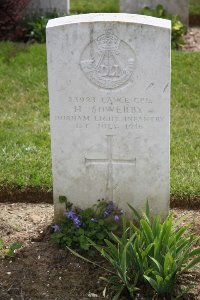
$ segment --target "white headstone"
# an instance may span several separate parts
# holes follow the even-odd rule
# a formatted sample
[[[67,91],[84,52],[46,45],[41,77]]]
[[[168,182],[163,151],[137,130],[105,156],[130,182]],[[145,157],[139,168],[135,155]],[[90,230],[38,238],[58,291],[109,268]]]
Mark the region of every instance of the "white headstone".
[[[25,14],[30,15],[28,14],[43,13],[50,13],[54,11],[55,11],[62,14],[69,14],[70,8],[70,0],[30,0],[30,1],[25,11]]]
[[[83,208],[90,206],[95,203],[97,199],[105,199],[114,201],[121,208],[127,209],[128,202],[138,209],[143,208],[148,198],[151,207],[155,213],[167,214],[169,207],[169,119],[170,85],[170,21],[145,16],[124,14],[89,14],[66,17],[50,20],[47,26],[47,44],[51,134],[53,169],[53,188],[56,220],[62,214],[65,206],[59,202],[59,196],[66,196],[68,200],[77,206]]]
[[[148,7],[154,10],[157,5],[161,4],[167,12],[173,15],[178,15],[183,23],[187,26],[188,26],[189,16],[189,9],[188,0],[120,0],[120,12],[125,13],[140,13],[140,12],[144,7]]]

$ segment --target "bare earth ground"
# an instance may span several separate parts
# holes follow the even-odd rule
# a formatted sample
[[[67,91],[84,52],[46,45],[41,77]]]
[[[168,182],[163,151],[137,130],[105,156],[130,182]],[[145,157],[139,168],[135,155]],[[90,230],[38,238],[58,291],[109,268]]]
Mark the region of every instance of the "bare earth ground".
[[[49,228],[53,221],[53,205],[44,203],[42,204],[20,203],[0,203],[0,228],[1,236],[6,244],[8,245],[14,241],[19,240],[23,242],[23,248],[19,250],[15,258],[0,259],[0,300],[37,299],[64,300],[89,299],[93,298],[106,299],[102,297],[103,283],[99,281],[99,277],[103,275],[102,270],[75,257],[69,253],[54,246],[49,241]],[[200,299],[200,271],[194,271],[183,276],[180,281],[182,286],[187,286],[191,283],[195,285],[191,292],[187,297],[181,299]],[[195,223],[193,230],[196,234],[200,235],[200,212],[197,210],[171,209],[175,218],[179,217],[183,215],[187,215],[187,219],[183,222],[190,222],[194,219]],[[101,257],[97,259],[101,262]],[[137,299],[143,299],[142,296]]]
[[[26,190],[24,195],[26,203],[12,203],[6,202],[7,196],[1,197],[0,210],[0,237],[8,245],[17,240],[23,241],[23,248],[18,251],[15,258],[0,259],[0,300],[35,300],[39,299],[60,300],[81,300],[97,298],[98,299],[103,299],[102,292],[104,285],[99,281],[99,277],[103,275],[102,270],[73,256],[64,250],[59,249],[49,242],[50,232],[50,226],[53,222],[53,205],[37,201],[33,201],[33,193],[37,199],[37,192],[32,191],[29,200],[29,192],[26,196]],[[180,278],[179,286],[186,287],[190,284],[194,285],[190,293],[181,299],[196,300],[200,299],[200,271],[193,271]],[[193,231],[200,236],[200,210],[181,209],[173,208],[172,213],[176,219],[183,215],[187,215],[186,223],[194,221]],[[185,41],[184,51],[200,51],[200,27],[189,28]],[[16,195],[6,192],[10,201],[13,202],[21,196]],[[50,202],[51,194],[49,192],[44,202]],[[137,299],[145,299],[140,294]],[[28,203],[30,199],[35,203]],[[147,298],[152,300],[152,295]],[[101,258],[98,259],[101,264]],[[108,295],[108,299],[112,299]]]
[[[185,43],[184,50],[191,51],[200,51],[200,27],[190,27],[185,37]]]

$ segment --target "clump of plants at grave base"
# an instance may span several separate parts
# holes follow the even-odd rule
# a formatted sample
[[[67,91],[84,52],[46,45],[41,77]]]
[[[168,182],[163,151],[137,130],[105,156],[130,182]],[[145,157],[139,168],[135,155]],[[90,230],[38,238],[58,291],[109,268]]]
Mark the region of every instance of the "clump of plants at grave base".
[[[124,294],[133,299],[137,296],[144,296],[144,291],[153,298],[161,295],[168,299],[173,299],[174,296],[180,298],[182,294],[186,293],[190,288],[180,291],[178,296],[175,287],[177,279],[181,274],[195,267],[200,261],[200,248],[194,248],[199,238],[191,233],[191,225],[178,227],[178,222],[174,221],[171,213],[162,223],[161,216],[156,216],[151,219],[149,208],[147,203],[146,213],[139,214],[134,208],[130,206],[137,222],[128,221],[124,214],[122,218],[123,223],[121,235],[117,235],[113,233],[109,233],[109,238],[105,239],[105,246],[100,245],[92,239],[88,239],[91,245],[107,260],[110,265],[109,276],[101,279],[106,282],[106,286],[104,290],[104,297],[108,286],[113,292],[113,300],[119,299],[120,295]],[[72,253],[77,254],[71,250]]]
[[[8,246],[7,247],[4,243],[2,239],[0,239],[0,257],[4,257],[2,258],[9,257],[14,257],[16,253],[16,250],[20,249],[22,246],[23,245],[22,242],[18,241],[12,243],[12,244]]]
[[[97,204],[89,208],[82,210],[78,208],[74,208],[68,204],[68,209],[64,213],[64,217],[60,225],[55,224],[51,227],[53,232],[51,236],[51,241],[63,247],[69,247],[80,252],[91,250],[92,247],[88,241],[88,237],[89,238],[99,245],[104,245],[104,241],[108,236],[109,232],[113,231],[116,232],[120,229],[120,221],[123,211],[117,208],[112,201],[107,203],[104,199],[98,200]],[[90,251],[89,255],[90,254],[95,251]]]
[[[140,13],[144,15],[171,20],[172,24],[172,33],[171,37],[172,49],[180,49],[183,47],[184,43],[184,38],[183,38],[185,31],[186,33],[186,29],[185,27],[181,21],[179,16],[175,15],[168,14],[167,12],[162,5],[157,5],[155,9],[151,9],[148,7],[143,8]]]

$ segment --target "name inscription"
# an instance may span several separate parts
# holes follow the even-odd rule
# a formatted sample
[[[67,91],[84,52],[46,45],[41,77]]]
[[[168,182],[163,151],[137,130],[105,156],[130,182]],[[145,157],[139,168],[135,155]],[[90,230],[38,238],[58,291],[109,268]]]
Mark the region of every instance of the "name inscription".
[[[59,115],[55,115],[55,121],[63,121],[67,122],[72,125],[73,128],[83,128],[87,129],[93,127],[103,130],[113,130],[122,129],[135,130],[139,130],[143,129],[151,124],[163,122],[165,118],[156,114],[152,107],[153,101],[148,98],[132,97],[134,98],[118,97],[93,97],[90,96],[86,97],[67,97],[67,103],[70,103],[70,110],[68,110],[68,113],[63,113]]]

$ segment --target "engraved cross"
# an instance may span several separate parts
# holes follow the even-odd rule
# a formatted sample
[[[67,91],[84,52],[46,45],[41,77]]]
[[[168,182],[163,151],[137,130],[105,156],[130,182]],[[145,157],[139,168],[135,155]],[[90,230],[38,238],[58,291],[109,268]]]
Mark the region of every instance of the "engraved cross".
[[[113,136],[111,135],[107,135],[107,158],[103,159],[91,159],[85,158],[85,162],[86,166],[89,165],[101,165],[99,164],[107,165],[107,184],[106,188],[107,192],[107,200],[112,201],[113,201],[113,192],[114,188],[113,181],[113,166],[116,165],[132,165],[136,166],[136,158],[132,159],[113,159],[112,155],[113,151]]]

